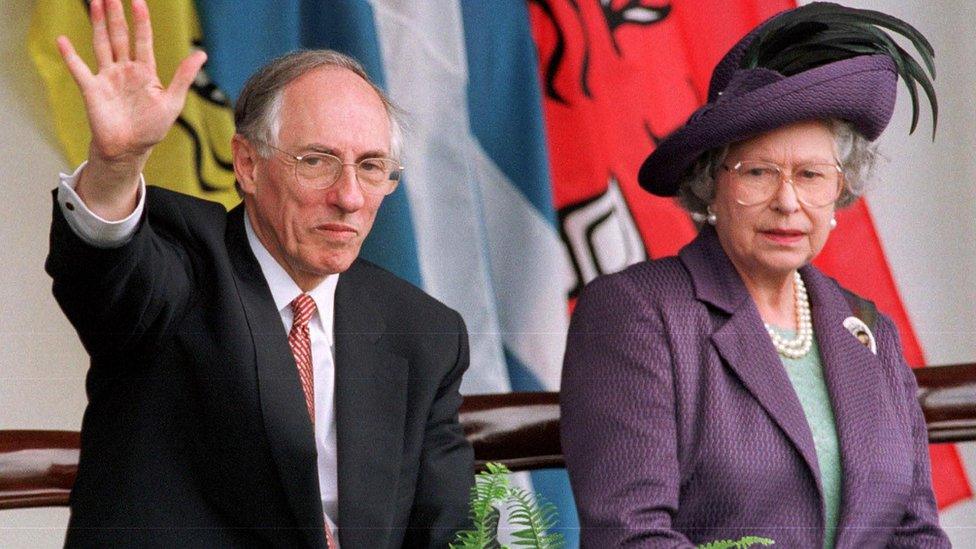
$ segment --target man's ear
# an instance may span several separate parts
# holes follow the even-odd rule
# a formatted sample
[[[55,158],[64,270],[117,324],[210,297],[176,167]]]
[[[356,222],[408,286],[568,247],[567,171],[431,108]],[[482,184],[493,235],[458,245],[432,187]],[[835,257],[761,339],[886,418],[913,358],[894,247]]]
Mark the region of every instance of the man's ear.
[[[255,182],[257,175],[257,169],[259,157],[256,148],[246,138],[239,134],[235,134],[231,140],[233,164],[235,175],[241,192],[245,194],[253,194],[257,191]]]

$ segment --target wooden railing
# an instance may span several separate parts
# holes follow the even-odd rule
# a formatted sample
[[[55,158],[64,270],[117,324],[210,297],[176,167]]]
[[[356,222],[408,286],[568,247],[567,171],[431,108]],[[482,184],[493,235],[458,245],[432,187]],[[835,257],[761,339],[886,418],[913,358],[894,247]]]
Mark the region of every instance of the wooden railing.
[[[466,435],[473,445],[478,468],[488,461],[502,462],[512,471],[564,467],[560,444],[558,392],[475,395],[465,397],[460,416]],[[71,431],[49,431],[9,430],[0,432],[0,509],[67,505],[69,495],[77,470],[79,450],[79,433]],[[926,418],[930,443],[976,441],[976,363],[915,369],[919,385],[918,397]]]

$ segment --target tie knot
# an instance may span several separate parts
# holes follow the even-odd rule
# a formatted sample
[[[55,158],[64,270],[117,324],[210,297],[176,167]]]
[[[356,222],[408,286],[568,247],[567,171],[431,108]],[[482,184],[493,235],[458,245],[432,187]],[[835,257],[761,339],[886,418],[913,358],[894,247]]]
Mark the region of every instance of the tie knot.
[[[316,305],[314,300],[308,293],[302,293],[291,302],[291,305],[294,317],[293,322],[293,326],[302,326],[306,325],[316,309]]]

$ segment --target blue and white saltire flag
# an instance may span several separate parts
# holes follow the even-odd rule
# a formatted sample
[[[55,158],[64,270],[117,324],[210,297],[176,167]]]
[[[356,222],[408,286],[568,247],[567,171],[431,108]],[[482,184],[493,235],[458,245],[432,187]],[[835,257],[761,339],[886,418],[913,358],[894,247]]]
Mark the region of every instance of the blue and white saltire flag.
[[[466,394],[532,390],[557,390],[568,322],[567,294],[574,283],[571,266],[559,236],[552,198],[536,54],[525,0],[464,1],[460,0],[278,0],[272,1],[198,0],[210,77],[234,99],[249,74],[268,59],[299,47],[336,49],[360,59],[371,76],[408,113],[404,163],[406,176],[398,191],[385,200],[362,255],[419,286],[463,315],[471,337],[471,367],[461,388]],[[569,546],[577,545],[575,510],[564,471],[533,473],[534,489],[556,504]]]

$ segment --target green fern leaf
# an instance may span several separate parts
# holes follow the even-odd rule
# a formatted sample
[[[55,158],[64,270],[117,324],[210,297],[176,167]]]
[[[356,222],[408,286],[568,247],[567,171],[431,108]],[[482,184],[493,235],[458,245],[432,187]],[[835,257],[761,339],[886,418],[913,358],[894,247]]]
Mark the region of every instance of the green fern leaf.
[[[767,538],[755,536],[746,536],[738,540],[737,549],[747,549],[755,545],[769,546],[775,544],[774,540]]]
[[[454,542],[450,544],[451,549],[496,549],[500,547],[497,538],[497,530],[500,514],[497,506],[503,503],[507,498],[509,490],[509,476],[510,472],[504,465],[493,463],[488,463],[485,470],[477,474],[474,485],[471,490],[470,504],[473,529],[457,532]]]
[[[515,539],[512,545],[520,547],[531,547],[541,549],[555,549],[563,547],[565,543],[562,533],[549,533],[555,524],[556,510],[554,504],[545,501],[540,495],[536,503],[527,491],[512,487],[509,494],[509,521],[514,525],[522,527],[511,534]]]
[[[736,545],[736,542],[732,540],[715,540],[710,542],[696,546],[696,549],[735,549]]]
[[[736,540],[727,539],[721,540],[715,540],[696,546],[696,549],[747,549],[755,545],[769,546],[775,544],[774,540],[768,538],[756,536],[746,536]]]

